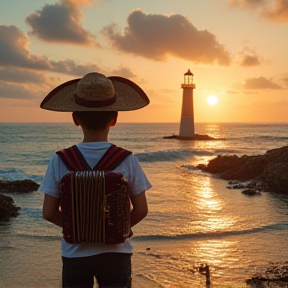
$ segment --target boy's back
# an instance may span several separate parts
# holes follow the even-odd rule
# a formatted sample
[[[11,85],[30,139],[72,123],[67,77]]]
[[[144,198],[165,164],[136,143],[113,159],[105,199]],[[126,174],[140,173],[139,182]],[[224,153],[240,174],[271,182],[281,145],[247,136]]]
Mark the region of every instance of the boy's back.
[[[109,127],[116,126],[118,110],[125,111],[138,109],[147,105],[149,100],[141,88],[129,80],[121,77],[107,77],[98,73],[89,73],[82,78],[69,81],[58,86],[47,95],[41,104],[41,108],[51,110],[72,112],[74,124],[81,127],[83,132],[83,142],[76,144],[79,150],[90,167],[93,168],[113,143],[108,142]],[[133,249],[130,238],[119,244],[103,244],[95,243],[69,244],[62,237],[61,252],[63,265],[62,272],[63,287],[93,287],[94,277],[96,277],[100,287],[131,287],[131,257]],[[130,198],[133,208],[131,212],[131,227],[140,222],[148,214],[148,209],[145,191],[151,186],[136,156],[132,153],[123,160],[112,172],[122,173],[129,183]],[[43,217],[59,227],[63,227],[63,215],[61,209],[61,189],[60,184],[62,176],[70,172],[56,153],[51,158],[44,178],[39,190],[45,193],[43,208]]]
[[[68,258],[75,257],[83,257],[109,252],[132,253],[132,247],[130,239],[128,239],[123,243],[115,245],[91,244],[69,244],[62,238],[61,255]],[[118,173],[122,173],[129,184],[130,196],[136,196],[149,189],[151,185],[145,175],[137,159],[134,154],[129,155],[113,172]],[[45,176],[39,189],[39,190],[56,198],[60,198],[61,193],[60,186],[60,182],[63,175],[69,172],[68,168],[64,164],[56,153],[51,159]],[[79,143],[77,146],[90,167],[94,167],[103,156],[112,143],[108,142],[89,142],[85,143]]]

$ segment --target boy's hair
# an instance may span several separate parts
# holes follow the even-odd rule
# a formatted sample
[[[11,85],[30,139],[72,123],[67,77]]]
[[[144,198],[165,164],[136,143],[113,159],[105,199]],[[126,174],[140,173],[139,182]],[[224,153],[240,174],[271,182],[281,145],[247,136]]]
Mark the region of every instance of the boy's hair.
[[[105,129],[114,118],[117,117],[118,113],[117,111],[74,111],[73,114],[77,117],[78,117],[84,127],[89,130],[101,130]]]

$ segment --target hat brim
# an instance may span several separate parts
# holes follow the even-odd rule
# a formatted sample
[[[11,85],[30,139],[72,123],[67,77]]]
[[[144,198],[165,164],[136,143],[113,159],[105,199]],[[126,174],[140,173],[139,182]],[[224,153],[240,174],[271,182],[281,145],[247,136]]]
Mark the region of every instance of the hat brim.
[[[136,84],[129,79],[117,76],[109,76],[108,79],[112,81],[114,88],[116,96],[116,102],[110,105],[102,107],[86,107],[78,105],[74,100],[73,96],[76,90],[77,85],[81,78],[68,81],[60,85],[54,89],[45,97],[40,105],[41,109],[64,112],[85,111],[130,111],[139,109],[144,107],[150,103],[149,99],[143,90]]]

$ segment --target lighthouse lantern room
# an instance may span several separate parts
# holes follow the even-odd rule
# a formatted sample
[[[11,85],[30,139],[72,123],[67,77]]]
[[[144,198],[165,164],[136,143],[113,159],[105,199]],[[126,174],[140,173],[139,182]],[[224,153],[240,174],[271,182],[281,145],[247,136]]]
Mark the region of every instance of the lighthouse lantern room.
[[[193,85],[193,74],[190,70],[189,68],[188,70],[184,75],[184,85],[188,84],[189,85]],[[183,87],[183,84],[182,85]]]

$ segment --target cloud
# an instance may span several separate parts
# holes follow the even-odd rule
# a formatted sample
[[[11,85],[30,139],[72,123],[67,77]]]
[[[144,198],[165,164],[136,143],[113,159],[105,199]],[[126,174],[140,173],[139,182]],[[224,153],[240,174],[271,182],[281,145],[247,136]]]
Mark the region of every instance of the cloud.
[[[266,4],[267,1],[265,0],[229,0],[229,4],[232,6],[237,6],[250,9],[260,8],[263,7],[263,4]]]
[[[87,63],[88,64],[79,65],[70,59],[66,59],[59,61],[53,61],[43,56],[32,55],[29,50],[30,44],[28,37],[22,33],[20,29],[15,26],[0,25],[0,45],[1,49],[0,58],[0,98],[23,99],[35,99],[49,90],[54,82],[60,82],[49,78],[45,77],[45,72],[53,72],[82,77],[82,76],[91,71],[102,71],[98,65]]]
[[[250,78],[245,80],[245,82],[243,86],[244,89],[254,90],[255,89],[282,89],[282,87],[274,82],[273,81],[270,77],[270,79],[263,77],[253,77],[255,78]]]
[[[116,24],[112,24],[106,27],[102,30],[103,34],[108,38],[118,50],[151,59],[164,61],[169,57],[176,57],[191,61],[196,63],[211,64],[216,62],[220,65],[229,65],[231,60],[229,54],[223,45],[219,43],[214,34],[206,30],[199,30],[190,22],[188,18],[178,14],[167,15],[157,14],[146,14],[140,10],[134,10],[128,15],[127,24],[123,33],[118,31]]]
[[[258,55],[257,54],[254,49],[253,49],[246,47],[239,53],[240,59],[240,65],[246,67],[248,67],[260,65],[264,62],[264,58]]]
[[[119,67],[113,70],[108,74],[111,75],[116,76],[121,75],[121,77],[131,78],[135,78],[136,76],[131,70],[129,67],[125,66],[119,66]]]
[[[239,89],[237,90],[228,89],[226,92],[226,94],[231,95],[239,95],[240,93]],[[235,84],[234,86],[236,86]]]
[[[43,83],[45,79],[45,77],[41,74],[22,69],[15,69],[7,68],[5,69],[0,69],[0,76],[1,82],[14,83]]]
[[[13,99],[19,99],[34,100],[38,99],[40,95],[45,95],[51,88],[52,83],[59,81],[59,79],[55,79],[51,77],[48,78],[45,74],[25,69],[11,68],[5,68],[0,69],[0,98]]]
[[[0,81],[0,98],[15,99],[32,99],[36,98],[37,94],[36,92],[31,86],[27,85],[18,85],[14,83],[8,83]]]
[[[22,33],[18,27],[12,26],[0,25],[0,44],[1,48],[0,59],[0,67],[2,66],[19,67],[35,69],[49,69],[49,61],[43,58],[33,55],[29,54],[29,47],[30,43],[28,38]]]
[[[62,0],[61,2],[65,4],[65,3],[73,5],[77,5],[86,6],[88,7],[92,5],[93,1],[94,0]]]
[[[265,9],[263,12],[263,16],[271,20],[278,22],[288,22],[288,1],[286,0],[276,0],[275,6],[273,8],[269,9]]]
[[[30,69],[41,71],[46,71],[57,72],[72,75],[77,75],[82,76],[87,73],[91,71],[96,71],[100,70],[99,66],[92,64],[88,63],[83,65],[76,64],[73,60],[69,59],[58,61],[53,61],[43,56],[32,55],[29,50],[30,43],[28,37],[22,33],[20,29],[16,26],[12,26],[0,25],[0,45],[1,49],[0,58],[0,67],[12,67]]]
[[[288,89],[288,77],[286,77],[282,79],[285,83],[285,84]]]
[[[47,42],[56,42],[73,44],[84,45],[89,45],[96,44],[99,46],[96,41],[96,37],[82,27],[82,21],[83,15],[79,7],[79,6],[91,4],[91,1],[64,0],[52,5],[46,5],[41,9],[27,16],[26,22],[32,29],[29,33]]]
[[[243,55],[243,58],[241,60],[241,66],[245,66],[246,67],[259,65],[261,64],[261,60],[258,56],[252,55]]]
[[[92,71],[100,71],[101,69],[98,65],[89,63],[82,65],[76,64],[73,60],[69,59],[65,59],[67,60],[56,61],[58,62],[52,61],[50,62],[52,66],[51,70],[49,71],[55,72],[59,72],[61,73],[74,75],[83,77],[82,76]]]
[[[32,55],[29,50],[30,44],[28,37],[22,33],[20,29],[15,26],[0,25],[0,45],[1,49],[0,58],[0,98],[23,99],[35,99],[41,95],[46,95],[45,93],[52,88],[55,83],[59,84],[60,79],[54,79],[50,76],[48,80],[46,72],[54,72],[68,75],[72,75],[79,78],[92,71],[111,71],[111,70],[91,63],[77,64],[74,60],[68,59],[57,61],[49,60],[48,57]],[[114,69],[112,74],[117,74],[129,78],[135,78],[136,76],[128,66],[120,65],[119,67]]]
[[[288,22],[288,1],[286,0],[270,0],[272,1],[264,0],[230,0],[227,2],[231,5],[229,6],[234,6],[252,10],[258,9],[261,10],[261,16],[275,22]]]

